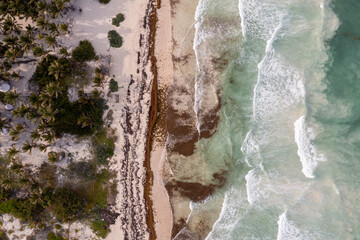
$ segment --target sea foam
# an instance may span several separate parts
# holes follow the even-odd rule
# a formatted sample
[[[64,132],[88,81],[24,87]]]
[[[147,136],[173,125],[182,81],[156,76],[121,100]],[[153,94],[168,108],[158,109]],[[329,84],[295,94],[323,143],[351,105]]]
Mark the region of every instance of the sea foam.
[[[312,128],[308,127],[305,120],[305,116],[301,116],[294,124],[295,128],[295,142],[297,143],[298,149],[297,153],[300,158],[302,165],[302,171],[306,177],[310,178],[314,178],[314,171],[320,161],[326,161],[326,158],[322,154],[318,154],[313,142],[315,138],[315,135]]]
[[[318,239],[315,234],[311,234],[309,231],[305,230],[301,230],[297,228],[294,222],[288,219],[287,214],[287,212],[285,212],[279,216],[278,225],[278,229],[277,240],[313,240]]]

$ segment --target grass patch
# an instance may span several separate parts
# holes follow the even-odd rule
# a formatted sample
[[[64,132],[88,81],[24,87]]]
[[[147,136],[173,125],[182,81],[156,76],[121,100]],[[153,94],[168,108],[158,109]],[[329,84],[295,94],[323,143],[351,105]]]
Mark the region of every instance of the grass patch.
[[[119,24],[125,20],[124,14],[120,13],[118,14],[113,18],[112,19],[112,24],[118,27],[121,25]]]
[[[108,158],[114,155],[114,151],[115,147],[114,141],[112,138],[108,137],[105,129],[100,129],[95,135],[92,140],[92,144],[95,161],[98,164],[103,165],[107,164],[107,158]]]
[[[122,45],[123,41],[121,36],[114,30],[110,30],[108,33],[108,37],[110,44],[111,47],[116,48],[120,48]]]
[[[64,188],[59,188],[52,197],[51,206],[52,211],[56,217],[58,219],[62,221],[70,221],[76,219],[77,216],[80,215],[83,209],[84,204],[82,199],[74,192],[68,189]]]
[[[94,232],[98,237],[105,238],[108,234],[110,231],[105,221],[104,221],[100,219],[96,219],[91,222],[91,227]]]
[[[109,83],[109,87],[111,92],[117,92],[118,90],[118,82],[116,81],[112,78]]]
[[[52,232],[50,232],[47,236],[47,240],[65,240],[65,239],[62,235],[56,234]]]

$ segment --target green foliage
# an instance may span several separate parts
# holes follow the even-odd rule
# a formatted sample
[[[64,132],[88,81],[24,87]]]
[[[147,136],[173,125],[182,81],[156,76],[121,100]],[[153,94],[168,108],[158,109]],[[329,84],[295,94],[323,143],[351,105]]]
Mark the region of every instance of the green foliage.
[[[95,76],[93,82],[94,83],[96,87],[98,87],[102,86],[104,80],[104,76],[101,73],[101,69],[97,68],[95,70]]]
[[[110,44],[110,46],[116,48],[120,48],[122,45],[122,41],[123,43],[122,37],[114,30],[110,30],[108,33],[108,37]]]
[[[125,20],[124,14],[120,13],[118,14],[113,18],[112,19],[112,24],[118,27],[121,25],[119,24]]]
[[[34,47],[32,51],[33,51],[34,56],[38,57],[44,55],[46,53],[44,49],[42,47],[36,46],[38,47]]]
[[[56,234],[52,232],[50,232],[47,237],[47,240],[65,240],[65,239],[62,235]]]
[[[61,68],[62,74],[61,73],[62,78],[60,79],[59,79],[61,83],[65,84],[64,77],[70,75],[72,68],[71,64],[69,60],[65,58],[60,58],[59,60],[56,56],[52,55],[47,55],[41,60],[36,69],[35,72],[30,80],[31,82],[35,82],[41,89],[45,87],[48,84],[57,80],[55,76],[55,75],[49,73],[50,68],[54,62],[58,61],[59,64]]]
[[[111,0],[99,0],[100,3],[104,4],[108,4]]]
[[[84,62],[89,61],[94,59],[96,55],[95,50],[92,44],[88,40],[84,40],[79,42],[79,46],[74,49],[72,53],[72,59],[77,62]]]
[[[41,206],[36,204],[32,204],[29,199],[22,200],[16,199],[12,199],[7,201],[0,203],[0,213],[6,213],[11,214],[20,219],[26,221],[31,221],[35,220],[35,218],[39,216],[40,213],[44,210]]]
[[[53,212],[57,219],[61,220],[62,221],[70,221],[75,219],[83,210],[83,201],[77,194],[70,190],[65,188],[61,188],[56,190],[55,194],[53,196],[51,203],[51,207]]]
[[[53,102],[53,109],[59,109],[59,113],[55,115],[55,120],[52,126],[58,136],[64,133],[68,133],[78,135],[86,135],[91,134],[103,124],[102,115],[103,115],[104,99],[96,99],[89,97],[86,99],[80,99],[72,104],[69,100],[67,96],[61,96]],[[92,123],[86,126],[80,125],[79,118],[84,117],[84,114],[88,120]]]
[[[3,231],[5,230],[0,230],[0,240],[9,240],[9,239],[5,232]]]
[[[62,227],[60,224],[56,224],[55,227],[55,229],[59,230],[63,228]]]
[[[96,166],[93,162],[87,161],[81,161],[79,162],[73,162],[68,165],[69,175],[69,177],[75,178],[76,177],[83,179],[89,180],[93,180],[95,178],[96,172]]]
[[[39,178],[41,181],[42,182],[46,183],[48,186],[55,187],[56,185],[57,178],[56,173],[57,169],[56,165],[49,164],[45,162],[40,166],[39,174]]]
[[[100,219],[96,219],[91,222],[91,227],[94,232],[98,237],[105,238],[108,234],[110,231],[105,221],[104,221]]]
[[[108,189],[106,188],[106,184],[112,176],[110,172],[108,170],[104,169],[100,172],[100,173],[96,174],[95,179],[89,186],[87,189],[86,196],[88,202],[87,205],[87,209],[93,209],[97,207],[98,206],[102,208],[107,208]]]
[[[110,81],[109,86],[111,92],[117,92],[118,90],[118,82],[116,81],[112,78]]]
[[[98,164],[107,164],[107,158],[111,157],[114,153],[115,145],[113,139],[108,137],[106,132],[105,129],[102,129],[97,132],[92,141],[92,146],[94,154],[95,159]]]
[[[0,102],[5,103],[6,102],[5,99],[6,93],[2,92],[0,92]]]
[[[3,202],[9,200],[9,199],[11,195],[11,190],[3,188],[2,186],[0,189],[0,202]]]

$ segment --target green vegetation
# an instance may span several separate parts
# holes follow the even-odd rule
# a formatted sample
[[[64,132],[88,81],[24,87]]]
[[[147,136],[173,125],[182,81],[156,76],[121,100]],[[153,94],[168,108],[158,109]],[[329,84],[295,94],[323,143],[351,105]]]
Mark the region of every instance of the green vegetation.
[[[80,97],[78,101],[72,103],[69,101],[67,96],[63,96],[63,98],[58,98],[54,103],[53,111],[58,112],[51,126],[52,125],[57,136],[63,133],[67,133],[79,135],[87,135],[91,134],[103,124],[102,116],[105,105],[104,100],[100,97],[99,92],[95,91],[90,95],[85,94],[82,92],[79,93]]]
[[[31,204],[30,199],[20,200],[16,199],[12,199],[7,201],[0,203],[0,213],[6,213],[11,214],[20,219],[26,221],[34,221],[36,217],[40,216],[39,215],[43,210],[43,209],[40,205],[36,204]]]
[[[65,240],[65,239],[62,235],[56,234],[52,232],[50,232],[47,237],[47,240]]]
[[[109,231],[110,231],[106,222],[100,219],[96,219],[91,222],[91,227],[96,235],[99,237],[104,238],[108,235]]]
[[[106,131],[104,129],[100,129],[95,135],[92,142],[92,145],[95,159],[98,164],[107,164],[107,158],[113,156],[115,147],[114,140],[111,138],[107,137]]]
[[[55,227],[55,229],[59,230],[63,228],[62,227],[60,224],[56,224]]]
[[[111,92],[117,92],[118,90],[118,82],[116,81],[112,78],[109,83],[109,87]]]
[[[91,43],[87,40],[84,40],[79,42],[79,46],[76,47],[72,52],[72,59],[77,62],[84,62],[93,60],[96,56],[95,50]]]
[[[77,194],[70,190],[65,188],[61,188],[56,190],[55,194],[54,194],[51,202],[51,206],[52,210],[58,220],[65,221],[65,222],[73,220],[79,215],[82,213],[83,207],[83,202],[82,200]]]
[[[64,79],[70,75],[72,71],[72,67],[70,62],[67,58],[62,58],[58,59],[56,56],[52,55],[47,55],[46,57],[42,58],[35,71],[35,72],[31,78],[30,81],[35,83],[42,89],[46,87],[49,83],[56,82],[58,81],[59,83],[63,84],[65,83]]]
[[[125,20],[124,14],[120,13],[118,14],[113,18],[112,19],[112,24],[118,27],[121,25],[119,24]]]
[[[70,53],[57,39],[63,35],[68,34],[69,24],[60,21],[71,8],[70,0],[42,1],[22,0],[24,1],[2,0],[0,4],[0,29],[2,36],[0,42],[0,79],[14,86],[13,81],[22,80],[21,72],[17,71],[19,63],[36,62],[36,69],[29,82],[31,86],[25,91],[13,89],[5,93],[0,92],[0,102],[15,105],[10,118],[0,117],[0,126],[9,129],[9,138],[13,143],[4,156],[0,156],[0,214],[8,213],[41,231],[48,233],[53,226],[55,231],[48,234],[47,239],[54,240],[66,239],[58,233],[64,231],[59,224],[68,223],[77,220],[87,221],[99,237],[105,237],[109,230],[109,218],[104,218],[104,214],[112,214],[109,208],[110,196],[117,185],[109,182],[114,176],[109,170],[107,159],[114,154],[114,138],[108,135],[103,126],[103,113],[107,107],[101,91],[105,79],[103,65],[95,70],[93,91],[85,93],[83,89],[88,85],[92,78],[93,68],[85,62],[98,59],[93,46],[88,40],[80,41],[78,46]],[[53,151],[53,147],[57,138],[62,137],[63,133],[73,134],[83,140],[91,140],[93,158],[72,162],[72,156],[66,149]],[[23,164],[23,157],[20,153],[30,153],[35,149],[40,150],[47,159],[35,172],[31,165]],[[109,39],[112,47],[120,47],[123,39],[116,33],[109,33]],[[125,19],[122,14],[118,14],[113,21],[116,26]],[[18,19],[28,19],[35,24],[24,26]],[[119,88],[114,80],[109,83],[112,92]],[[65,162],[65,155],[69,164],[65,169],[59,161]],[[102,3],[107,3],[111,0],[98,0]],[[20,137],[29,138],[19,142]],[[6,235],[2,234],[0,239],[5,239]]]
[[[108,4],[111,0],[99,0],[100,3],[104,4]]]
[[[123,43],[122,37],[114,30],[110,30],[108,33],[108,37],[110,44],[110,46],[116,48],[120,48],[122,45],[122,41]]]

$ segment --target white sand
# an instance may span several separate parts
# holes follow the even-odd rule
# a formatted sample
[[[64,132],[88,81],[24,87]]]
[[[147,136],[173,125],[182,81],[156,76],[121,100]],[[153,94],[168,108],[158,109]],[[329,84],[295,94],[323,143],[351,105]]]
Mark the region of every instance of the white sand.
[[[153,206],[155,225],[155,229],[158,239],[164,240],[171,239],[171,233],[173,221],[172,216],[172,212],[168,194],[164,185],[162,173],[164,170],[164,162],[166,158],[166,152],[164,147],[164,143],[155,143],[153,145],[155,149],[152,151],[150,160],[154,178],[153,181],[153,185],[151,195],[153,202]],[[155,54],[157,59],[158,73],[158,88],[167,89],[173,81],[173,72],[172,51],[173,49],[171,17],[171,9],[169,0],[163,1],[161,3],[161,7],[158,13],[158,17],[155,47]]]

